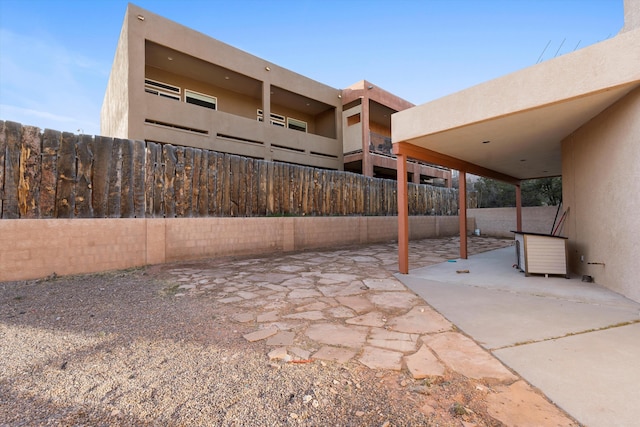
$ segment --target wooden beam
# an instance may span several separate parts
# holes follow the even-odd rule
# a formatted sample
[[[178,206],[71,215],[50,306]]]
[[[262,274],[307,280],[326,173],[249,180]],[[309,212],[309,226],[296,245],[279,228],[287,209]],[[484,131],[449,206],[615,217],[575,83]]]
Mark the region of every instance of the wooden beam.
[[[407,173],[407,160],[405,155],[397,155],[397,187],[398,209],[398,265],[400,274],[408,274],[409,267],[408,256],[408,243],[409,239],[408,220],[408,196]]]
[[[453,157],[420,147],[405,141],[403,142],[393,142],[393,153],[396,155],[405,155],[406,157],[439,165],[460,171],[463,171],[477,175],[498,180],[514,185],[519,185],[521,180],[511,176]]]
[[[522,231],[522,205],[521,188],[520,184],[515,186],[516,204],[516,230],[520,232]]]
[[[460,258],[464,259],[468,259],[467,230],[467,217],[466,194],[466,172],[461,170],[459,173],[459,215],[460,237]]]

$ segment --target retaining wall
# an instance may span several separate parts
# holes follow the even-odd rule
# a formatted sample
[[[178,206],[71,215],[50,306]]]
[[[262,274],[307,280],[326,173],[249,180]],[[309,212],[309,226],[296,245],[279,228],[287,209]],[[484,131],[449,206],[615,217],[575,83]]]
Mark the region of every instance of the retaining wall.
[[[397,216],[371,217],[354,216],[348,217],[210,218],[68,219],[7,219],[0,221],[0,281],[28,280],[45,277],[55,273],[61,275],[92,273],[175,261],[227,256],[263,255],[350,245],[397,241]],[[411,239],[452,236],[458,235],[458,216],[415,216],[409,218]]]

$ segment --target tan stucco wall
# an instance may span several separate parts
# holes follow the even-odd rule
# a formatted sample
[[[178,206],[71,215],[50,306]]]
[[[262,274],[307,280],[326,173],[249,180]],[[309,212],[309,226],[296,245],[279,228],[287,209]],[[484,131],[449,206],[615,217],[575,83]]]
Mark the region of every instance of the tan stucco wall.
[[[340,91],[259,58],[129,3],[102,110],[102,135],[133,139],[150,140],[217,150],[220,144],[224,147],[220,151],[270,160],[283,161],[330,169],[343,169],[342,130]],[[195,80],[170,74],[146,65],[146,46],[150,44],[161,45],[261,83],[262,93],[260,99],[230,93]],[[144,84],[146,73],[152,78],[207,93],[219,97],[220,109],[216,111],[166,99],[145,93]],[[328,108],[319,113],[301,113],[301,107],[289,105],[278,106],[271,102],[271,92],[276,86],[298,97],[325,104]],[[308,133],[272,126],[267,119],[263,124],[256,120],[256,108],[263,108],[265,118],[272,112],[308,122]],[[254,146],[228,141],[220,143],[218,133],[258,141],[263,145]],[[144,124],[146,119],[208,132],[204,134]],[[271,144],[283,145],[290,150],[272,149]]]
[[[467,209],[467,215],[469,222],[474,224],[474,228],[480,229],[482,235],[513,238],[515,234],[510,231],[516,229],[516,208],[479,208],[477,209]],[[539,207],[526,207],[522,209],[522,230],[526,232],[550,234],[554,223],[554,219],[558,210],[556,206],[543,206]],[[562,214],[562,210],[558,215],[558,223]],[[559,233],[561,236],[565,233]]]
[[[566,231],[569,238],[569,259],[571,270],[579,274],[592,275],[596,282],[640,302],[640,264],[637,259],[640,252],[640,222],[637,217],[640,210],[640,122],[640,89],[636,89],[564,140],[562,145],[563,195],[565,206],[570,208]],[[588,265],[589,262],[604,263],[605,265]],[[579,261],[584,255],[584,262]]]
[[[357,105],[343,112],[342,116],[343,136],[343,152],[346,153],[354,152],[363,149],[362,144],[362,121],[359,122],[350,126],[348,124],[348,118],[355,115],[362,114],[362,109],[361,105]]]
[[[113,270],[174,261],[237,255],[271,255],[285,252],[397,240],[397,216],[384,217],[197,218],[151,219],[82,219],[0,220],[0,281],[25,280],[48,276],[55,272],[59,275],[79,274]],[[458,217],[410,217],[411,239],[457,235]]]
[[[101,116],[100,120],[101,126],[101,135],[123,138],[127,138],[129,130],[128,127],[129,105],[128,94],[128,76],[129,72],[128,47],[128,15],[125,16],[120,36],[114,57],[113,63],[101,109]]]

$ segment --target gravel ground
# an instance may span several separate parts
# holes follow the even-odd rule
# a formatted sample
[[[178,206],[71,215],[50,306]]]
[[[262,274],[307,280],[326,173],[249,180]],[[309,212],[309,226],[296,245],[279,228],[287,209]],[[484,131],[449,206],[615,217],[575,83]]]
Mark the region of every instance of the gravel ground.
[[[233,309],[206,295],[176,297],[176,286],[165,272],[167,268],[179,268],[181,263],[101,274],[66,277],[52,277],[44,280],[0,283],[0,426],[82,426],[159,425],[166,426],[263,426],[284,425],[327,426],[494,426],[502,424],[488,415],[484,400],[491,385],[473,381],[448,370],[443,377],[415,380],[406,372],[373,370],[353,361],[345,364],[317,361],[298,363],[269,360],[264,342],[248,342],[242,336],[255,330],[254,326],[233,321]],[[203,260],[209,269],[230,260]]]

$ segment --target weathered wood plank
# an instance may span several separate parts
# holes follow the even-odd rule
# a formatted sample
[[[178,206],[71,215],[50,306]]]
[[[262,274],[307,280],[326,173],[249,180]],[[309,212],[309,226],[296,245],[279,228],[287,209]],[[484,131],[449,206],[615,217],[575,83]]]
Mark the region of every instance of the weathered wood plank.
[[[202,157],[202,149],[194,149],[192,155],[193,159],[192,163],[193,167],[192,172],[192,185],[191,210],[192,216],[199,217],[199,201],[201,190],[201,186],[200,181],[201,177]]]
[[[228,178],[225,167],[226,163],[225,161],[226,155],[220,153],[216,153],[216,185],[215,208],[216,208],[215,215],[220,217],[222,216],[226,216],[225,203],[229,204],[228,203],[228,194],[225,200],[225,190],[226,182]]]
[[[76,153],[77,135],[67,132],[63,132],[59,151],[57,164],[58,178],[56,194],[56,205],[55,218],[73,218],[75,207],[75,197],[76,163]]]
[[[267,216],[267,199],[268,201],[267,192],[267,171],[268,167],[267,162],[262,160],[257,160],[258,168],[258,197],[256,215],[261,216]]]
[[[219,216],[218,207],[219,200],[218,173],[218,156],[216,152],[209,151],[207,154],[209,164],[207,174],[209,198],[208,215],[211,216]]]
[[[133,141],[128,139],[121,140],[122,154],[122,177],[120,207],[120,218],[129,218],[133,217]]]
[[[24,126],[22,130],[21,152],[20,159],[20,179],[18,187],[18,199],[21,218],[39,218],[39,200],[40,186],[41,164],[41,136],[39,128],[30,126]]]
[[[91,150],[93,143],[93,138],[89,135],[81,135],[76,146],[77,170],[76,174],[77,176],[75,188],[75,203],[74,216],[78,218],[93,218],[94,214],[92,204],[92,172],[93,154]]]
[[[175,190],[175,212],[177,217],[184,217],[186,209],[185,192],[185,147],[181,146],[177,146],[175,149],[176,158],[175,169],[175,178],[174,182]]]
[[[276,199],[275,194],[275,172],[275,163],[271,162],[267,162],[266,189],[267,212],[266,213],[267,216],[271,216],[275,214]]]
[[[113,138],[96,136],[93,142],[92,150],[94,155],[93,164],[92,191],[92,204],[94,213],[94,217],[99,218],[107,217],[108,213],[108,207],[110,172],[111,163],[114,147]],[[44,141],[46,144],[47,138],[47,131],[45,131],[45,137]]]
[[[146,193],[145,189],[146,181],[146,145],[144,141],[140,140],[136,140],[132,142],[133,146],[132,161],[133,168],[132,175],[133,217],[136,218],[145,218],[145,205]]]
[[[151,168],[152,172],[150,177],[147,178],[151,180],[150,187],[146,190],[150,197],[147,201],[150,211],[150,216],[158,218],[164,217],[165,211],[164,188],[165,170],[161,145],[156,143],[147,142],[147,147],[149,162],[150,163],[146,166]]]
[[[230,163],[230,159],[228,154],[224,154],[221,159],[221,172],[224,178],[222,181],[222,195],[221,216],[231,216],[232,214],[231,189],[233,177],[231,175]]]
[[[174,187],[176,176],[176,147],[169,144],[167,144],[162,146],[162,152],[163,162],[165,166],[164,169],[164,185],[163,189],[164,199],[164,212],[166,218],[172,218],[176,216],[175,186]]]
[[[291,183],[289,171],[290,171],[290,165],[285,163],[281,163],[281,181],[282,185],[281,202],[281,210],[282,214],[287,215],[292,215],[291,204],[291,196],[292,192],[291,187]]]
[[[107,205],[106,216],[112,218],[120,218],[121,216],[122,180],[122,139],[114,138],[112,142],[111,162],[108,171],[108,186]]]
[[[4,120],[0,120],[0,218],[2,218],[3,211],[4,191],[5,164],[6,150],[7,145],[6,140],[6,125]]]
[[[208,217],[209,201],[209,183],[208,179],[209,157],[207,150],[200,150],[200,156],[199,179],[198,177],[199,186],[197,204],[197,212],[200,217]]]
[[[8,219],[19,219],[18,187],[20,179],[20,158],[21,150],[20,146],[21,142],[22,127],[19,123],[8,121],[5,123],[6,129],[6,153],[5,162],[3,208],[2,217]]]
[[[184,198],[183,202],[184,210],[183,216],[188,217],[193,217],[193,184],[194,174],[193,176],[194,168],[194,148],[190,147],[186,147],[184,151]]]

